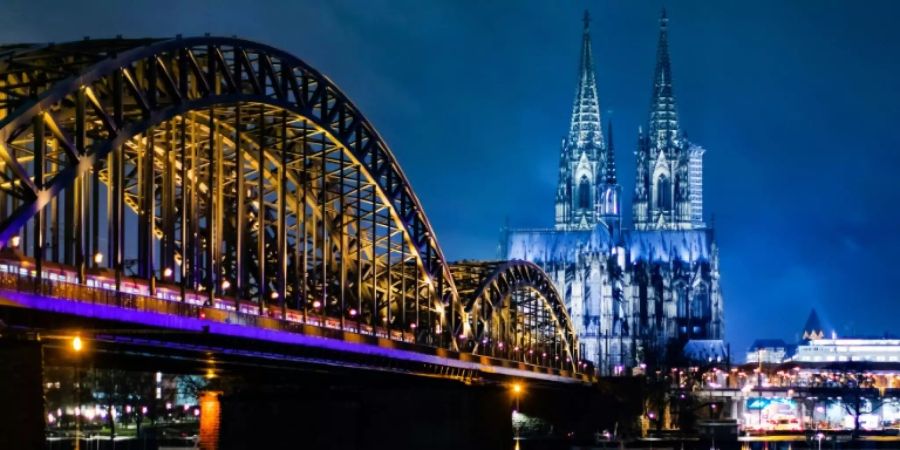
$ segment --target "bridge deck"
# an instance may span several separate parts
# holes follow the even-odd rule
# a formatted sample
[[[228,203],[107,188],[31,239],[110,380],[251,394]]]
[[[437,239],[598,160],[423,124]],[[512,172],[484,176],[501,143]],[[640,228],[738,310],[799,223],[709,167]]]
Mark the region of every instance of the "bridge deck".
[[[214,335],[330,350],[342,353],[375,356],[474,371],[480,373],[567,383],[586,383],[590,380],[584,375],[500,357],[459,352],[415,342],[416,336],[410,332],[388,331],[351,321],[344,321],[343,329],[339,320],[293,310],[268,307],[261,311],[258,305],[217,297],[211,306],[205,305],[208,294],[188,291],[182,295],[178,288],[163,286],[155,288],[156,295],[150,295],[150,286],[140,280],[127,280],[117,292],[113,281],[103,272],[89,274],[84,284],[79,283],[75,272],[62,267],[44,266],[40,283],[33,267],[27,260],[0,259],[0,306],[17,307],[86,318],[120,322],[138,326],[193,333],[206,333]]]

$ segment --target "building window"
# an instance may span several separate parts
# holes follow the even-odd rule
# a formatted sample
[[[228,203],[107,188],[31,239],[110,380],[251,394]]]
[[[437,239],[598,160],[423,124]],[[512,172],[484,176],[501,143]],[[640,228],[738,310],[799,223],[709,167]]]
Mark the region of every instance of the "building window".
[[[657,178],[656,189],[656,205],[658,209],[665,210],[670,210],[672,206],[672,200],[671,196],[672,194],[671,183],[666,175],[661,175]]]
[[[684,284],[679,283],[676,287],[675,293],[677,300],[677,316],[680,318],[687,318],[688,314],[689,300],[687,289]]]
[[[590,183],[587,177],[583,176],[580,181],[578,190],[579,198],[578,204],[580,209],[590,209],[590,200],[591,194]]]
[[[709,317],[708,296],[705,287],[701,285],[695,293],[691,306],[691,316],[694,318],[701,318],[705,319]]]

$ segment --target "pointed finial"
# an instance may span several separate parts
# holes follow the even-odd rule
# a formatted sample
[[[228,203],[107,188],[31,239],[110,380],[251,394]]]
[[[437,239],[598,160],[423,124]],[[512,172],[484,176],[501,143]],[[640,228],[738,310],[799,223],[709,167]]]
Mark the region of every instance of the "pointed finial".
[[[585,9],[583,19],[584,26],[584,30],[586,33],[589,29],[590,17],[589,11]]]
[[[606,176],[607,184],[613,185],[617,183],[615,160],[615,153],[613,135],[613,127],[612,120],[608,120],[607,145]]]
[[[675,101],[672,85],[671,68],[668,39],[668,25],[667,11],[663,8],[660,15],[660,23],[653,91],[651,98],[651,107],[650,122],[648,130],[648,135],[656,147],[661,148],[674,142],[678,145],[679,131]]]

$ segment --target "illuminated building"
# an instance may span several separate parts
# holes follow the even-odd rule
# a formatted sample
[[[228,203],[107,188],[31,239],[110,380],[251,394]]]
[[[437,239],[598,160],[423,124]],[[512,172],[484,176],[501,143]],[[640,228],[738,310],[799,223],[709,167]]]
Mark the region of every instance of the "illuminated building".
[[[746,358],[746,363],[780,364],[785,361],[788,354],[792,353],[796,346],[790,346],[780,339],[757,339],[751,346],[747,353]]]
[[[578,332],[582,356],[592,360],[603,374],[617,374],[641,364],[662,365],[702,358],[704,362],[725,360],[728,352],[721,340],[724,334],[722,295],[719,286],[718,250],[712,228],[702,220],[702,158],[705,150],[688,140],[680,126],[677,115],[668,48],[668,20],[664,11],[660,21],[660,31],[650,115],[646,132],[639,132],[636,154],[637,165],[633,195],[632,229],[624,229],[611,123],[605,136],[594,68],[588,17],[585,13],[578,81],[569,130],[561,144],[558,187],[555,202],[555,225],[553,229],[508,229],[501,243],[501,257],[536,262],[550,275],[564,299]],[[682,352],[691,341],[690,352]]]
[[[803,328],[800,342],[791,346],[779,339],[757,339],[746,354],[746,363],[759,363],[761,358],[763,364],[802,363],[830,363],[853,362],[900,363],[900,339],[891,336],[871,337],[839,337],[832,331],[830,339],[825,338],[825,331],[815,310],[812,310]]]
[[[805,344],[798,346],[796,352],[790,360],[796,362],[889,362],[896,363],[900,362],[900,339],[870,338],[837,338],[833,339],[814,339]]]

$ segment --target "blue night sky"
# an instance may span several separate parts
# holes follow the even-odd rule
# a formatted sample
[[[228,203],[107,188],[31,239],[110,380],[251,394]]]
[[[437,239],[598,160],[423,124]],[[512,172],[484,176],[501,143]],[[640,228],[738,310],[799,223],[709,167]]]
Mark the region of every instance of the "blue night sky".
[[[256,1],[135,1],[51,2],[39,0],[6,0],[0,20],[0,42],[55,41],[122,35],[129,37],[211,34],[234,35],[265,42],[292,52],[327,74],[352,98],[390,144],[424,205],[448,258],[495,258],[500,228],[507,218],[512,226],[552,226],[560,140],[567,129],[576,76],[583,9],[591,11],[594,51],[604,118],[614,120],[619,174],[628,201],[633,186],[635,134],[647,117],[661,1],[385,1]],[[811,308],[817,308],[827,327],[841,334],[898,333],[897,260],[900,253],[900,193],[895,176],[900,165],[900,92],[896,80],[900,69],[900,2],[775,1],[668,1],[675,90],[681,122],[690,139],[707,148],[705,172],[705,214],[714,213],[721,254],[728,338],[738,355],[757,337],[795,338]]]

